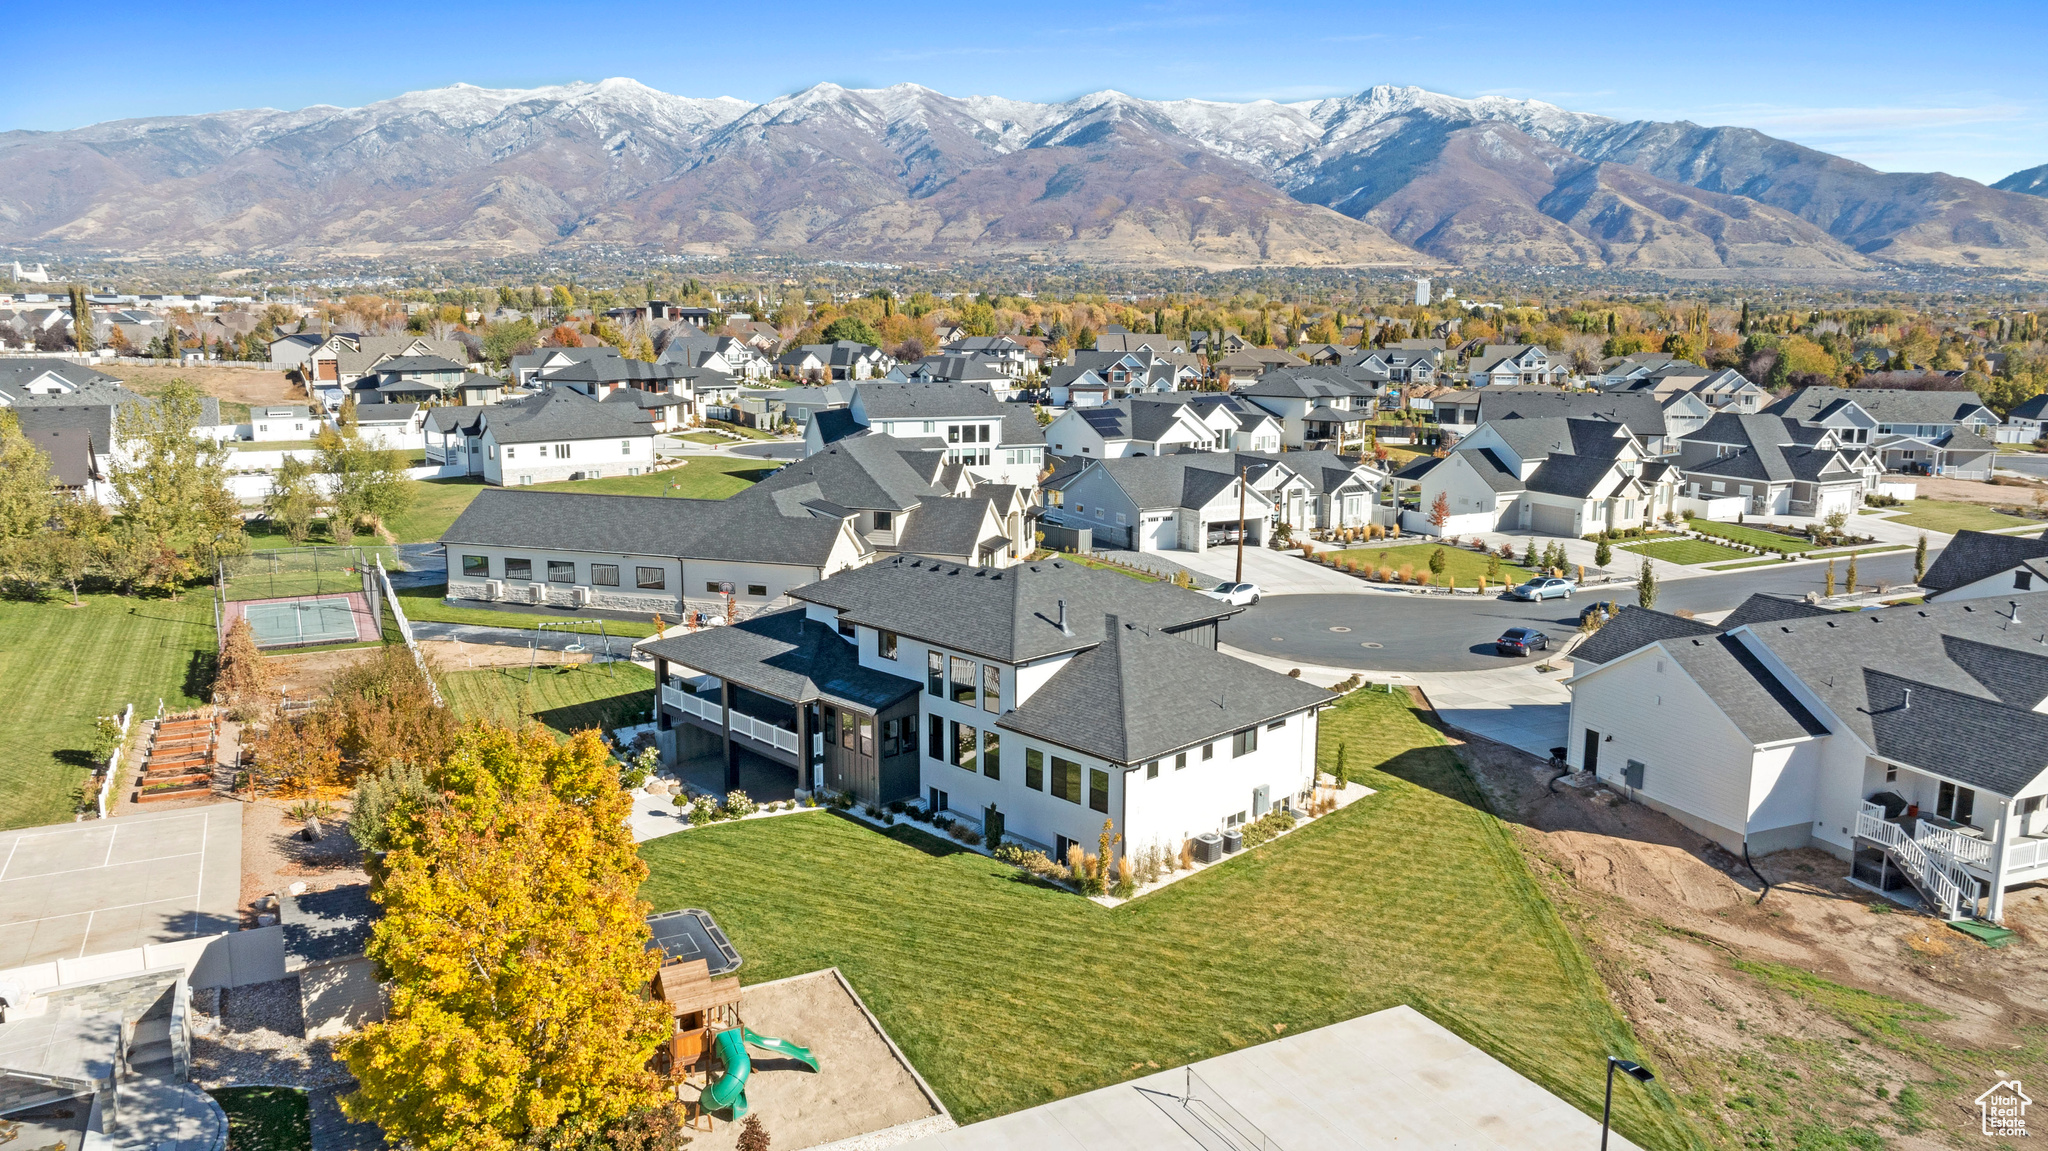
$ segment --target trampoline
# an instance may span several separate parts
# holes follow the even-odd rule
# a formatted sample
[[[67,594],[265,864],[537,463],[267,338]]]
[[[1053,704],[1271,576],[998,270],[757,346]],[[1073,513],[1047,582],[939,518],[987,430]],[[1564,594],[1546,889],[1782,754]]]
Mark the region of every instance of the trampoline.
[[[361,638],[357,623],[355,605],[349,597],[326,598],[246,603],[240,613],[248,620],[257,647],[301,646],[355,641]]]
[[[649,948],[663,951],[663,966],[703,959],[707,962],[708,974],[715,977],[730,973],[741,966],[741,957],[706,910],[686,909],[651,915],[646,920],[651,936]]]

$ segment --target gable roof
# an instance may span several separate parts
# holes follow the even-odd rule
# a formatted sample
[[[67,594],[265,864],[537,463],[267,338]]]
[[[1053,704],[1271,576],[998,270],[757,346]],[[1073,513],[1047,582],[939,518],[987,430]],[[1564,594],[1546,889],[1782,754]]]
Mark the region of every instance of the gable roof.
[[[1560,417],[1577,420],[1596,420],[1621,424],[1639,437],[1663,436],[1667,430],[1663,407],[1653,395],[1626,392],[1569,393],[1550,388],[1526,387],[1484,388],[1480,393],[1479,419],[1483,422],[1519,417],[1528,418]]]
[[[769,492],[798,488],[813,488],[816,494],[848,508],[898,512],[918,507],[923,500],[944,494],[933,485],[935,474],[920,472],[905,454],[924,455],[918,442],[880,434],[865,434],[837,439],[820,451],[791,463],[757,484],[755,490]],[[831,411],[818,413],[819,420]]]
[[[789,512],[751,490],[722,501],[485,487],[439,539],[449,547],[471,545],[786,564],[820,567],[827,562],[842,533],[844,519]]]
[[[1765,411],[1803,421],[1816,419],[1844,403],[1854,403],[1881,423],[1932,424],[1956,423],[1980,411],[1994,423],[1998,422],[1975,392],[1810,386],[1800,389],[1767,407]]]
[[[649,436],[655,435],[653,424],[637,406],[606,404],[567,386],[551,386],[534,395],[491,406],[485,416],[485,426],[497,442],[506,444]]]
[[[1836,614],[1836,610],[1800,600],[1786,599],[1754,592],[1750,597],[1721,620],[1720,629],[1726,631],[1752,624],[1830,616]]]
[[[2023,535],[2003,535],[1966,529],[1957,532],[1931,565],[1919,583],[1934,593],[1945,592],[2010,570],[2032,560],[2048,558],[2048,531],[2039,536]]]
[[[1705,691],[1752,744],[1759,745],[1827,734],[1828,730],[1741,640],[1725,635],[1697,635],[1660,640],[1660,647]]]
[[[1140,763],[1334,700],[1330,692],[1173,636],[1123,621],[1111,613],[1076,622],[1075,630],[1088,632],[1099,641],[1067,662],[1020,706],[1002,715],[997,726],[1120,764]]]
[[[1595,665],[1606,663],[1657,641],[1718,634],[1721,629],[1711,625],[1634,605],[1626,605],[1588,638],[1570,651],[1569,656],[1576,663]]]
[[[984,383],[942,380],[901,382],[885,380],[863,380],[857,384],[858,402],[869,419],[935,419],[1003,416],[1006,410]]]
[[[921,689],[917,681],[869,668],[859,662],[857,650],[829,625],[808,620],[805,608],[796,608],[758,615],[735,624],[641,642],[639,649],[777,697],[800,702],[822,701],[879,711]]]

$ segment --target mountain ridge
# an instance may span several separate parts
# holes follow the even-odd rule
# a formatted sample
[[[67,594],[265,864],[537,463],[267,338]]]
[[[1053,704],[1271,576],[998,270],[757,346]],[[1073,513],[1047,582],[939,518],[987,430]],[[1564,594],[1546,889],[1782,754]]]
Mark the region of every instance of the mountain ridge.
[[[999,255],[1155,265],[1535,263],[1631,269],[1759,269],[1831,275],[1861,274],[1887,263],[2048,271],[2048,199],[1939,174],[1886,173],[1748,129],[1613,119],[1528,99],[1452,97],[1409,86],[1377,85],[1353,95],[1292,102],[1148,101],[1109,89],[1046,104],[994,96],[953,97],[913,83],[864,90],[823,83],[766,102],[678,96],[621,77],[528,89],[449,85],[349,108],[253,109],[111,121],[62,132],[0,132],[0,245],[126,251],[142,255],[525,254],[600,242],[711,254],[799,252],[919,261]]]

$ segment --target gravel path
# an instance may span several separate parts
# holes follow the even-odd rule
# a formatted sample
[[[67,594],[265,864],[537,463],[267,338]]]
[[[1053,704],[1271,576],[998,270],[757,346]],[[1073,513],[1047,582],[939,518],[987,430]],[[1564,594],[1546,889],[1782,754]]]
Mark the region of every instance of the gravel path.
[[[298,977],[224,990],[195,991],[194,1000],[193,1079],[206,1088],[246,1085],[273,1085],[309,1089],[350,1082],[347,1068],[334,1060],[331,1041],[308,1041],[302,1037],[304,1028]]]

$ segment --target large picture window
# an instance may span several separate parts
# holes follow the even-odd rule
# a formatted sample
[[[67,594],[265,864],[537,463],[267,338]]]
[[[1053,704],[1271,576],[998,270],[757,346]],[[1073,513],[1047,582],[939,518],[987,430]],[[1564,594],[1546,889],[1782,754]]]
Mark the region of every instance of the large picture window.
[[[555,583],[573,584],[575,580],[575,565],[573,561],[565,561],[547,560],[548,582]]]
[[[465,577],[488,578],[489,574],[489,557],[483,556],[463,555],[462,560],[462,570]]]
[[[1098,769],[1089,769],[1089,790],[1088,807],[1097,812],[1106,814],[1109,810],[1109,772]]]
[[[648,590],[660,590],[665,588],[665,572],[663,568],[650,566],[637,566],[636,571],[636,585],[639,589]]]
[[[615,587],[619,585],[620,574],[618,565],[591,563],[590,568],[590,581],[593,585]]]
[[[951,698],[953,702],[971,707],[975,706],[976,690],[976,674],[974,661],[955,656],[951,658]]]
[[[1081,804],[1081,768],[1079,764],[1054,756],[1052,762],[1051,794],[1077,805]]]
[[[952,722],[952,763],[970,771],[976,770],[977,733],[973,726],[956,722]]]
[[[532,560],[523,558],[509,558],[505,559],[505,578],[509,580],[532,580]]]
[[[1033,790],[1044,790],[1044,754],[1040,749],[1030,748],[1024,752],[1025,774],[1025,782],[1027,787]]]

